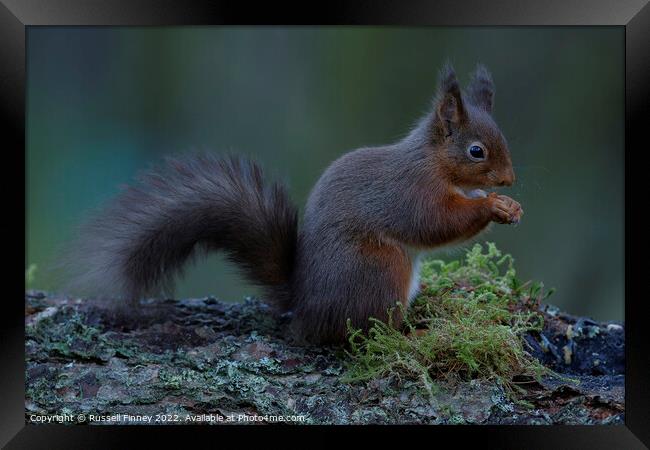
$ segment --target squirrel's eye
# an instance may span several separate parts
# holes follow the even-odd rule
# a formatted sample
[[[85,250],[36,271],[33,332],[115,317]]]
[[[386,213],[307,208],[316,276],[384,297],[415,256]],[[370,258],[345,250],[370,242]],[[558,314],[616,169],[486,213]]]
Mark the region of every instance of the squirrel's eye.
[[[485,152],[483,148],[481,146],[477,145],[471,145],[468,149],[468,153],[471,159],[476,160],[481,160],[485,159]]]

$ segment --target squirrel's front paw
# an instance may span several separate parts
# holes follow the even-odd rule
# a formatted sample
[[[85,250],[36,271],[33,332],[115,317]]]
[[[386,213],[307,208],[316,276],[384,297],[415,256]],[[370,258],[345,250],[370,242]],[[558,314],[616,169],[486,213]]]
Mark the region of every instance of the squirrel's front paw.
[[[509,197],[502,195],[498,195],[494,192],[487,195],[490,202],[490,210],[493,216],[492,220],[498,223],[507,224],[516,224],[520,221],[523,211],[519,203]]]

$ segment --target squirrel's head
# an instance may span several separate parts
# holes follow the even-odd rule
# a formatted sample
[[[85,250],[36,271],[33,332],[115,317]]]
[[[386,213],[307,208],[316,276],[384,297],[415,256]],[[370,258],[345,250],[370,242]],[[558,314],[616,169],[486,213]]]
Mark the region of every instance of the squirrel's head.
[[[509,186],[514,183],[515,177],[508,147],[505,139],[492,117],[494,86],[489,72],[481,64],[477,67],[466,92],[461,92],[457,78],[451,66],[446,65],[441,72],[437,94],[434,101],[434,106],[430,127],[436,165],[451,184],[461,189],[469,189],[502,186]]]

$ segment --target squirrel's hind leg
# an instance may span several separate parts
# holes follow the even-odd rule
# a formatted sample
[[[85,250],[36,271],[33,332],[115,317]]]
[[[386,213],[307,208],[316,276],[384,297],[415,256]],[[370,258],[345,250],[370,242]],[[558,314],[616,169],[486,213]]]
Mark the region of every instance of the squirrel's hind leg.
[[[356,246],[345,249],[347,253],[334,255],[311,254],[308,262],[297,267],[310,267],[309,273],[302,274],[299,278],[308,281],[300,292],[296,292],[293,329],[306,340],[315,343],[345,343],[348,334],[347,323],[349,318],[353,328],[367,331],[371,324],[370,317],[386,322],[389,318],[389,309],[393,310],[391,318],[394,326],[399,327],[402,322],[401,309],[396,307],[399,302],[406,308],[417,292],[418,282],[413,272],[417,269],[417,261],[409,251],[397,243],[380,242],[376,239],[363,239],[358,242]],[[338,260],[338,264],[331,263]]]

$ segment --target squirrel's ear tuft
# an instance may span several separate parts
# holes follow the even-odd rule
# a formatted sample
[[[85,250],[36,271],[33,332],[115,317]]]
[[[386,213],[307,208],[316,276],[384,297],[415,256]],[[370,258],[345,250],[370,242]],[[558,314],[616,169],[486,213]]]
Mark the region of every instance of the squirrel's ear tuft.
[[[489,113],[491,113],[493,108],[494,88],[492,78],[488,70],[483,65],[478,64],[468,88],[469,99],[474,105],[483,109]]]
[[[448,62],[441,70],[438,85],[438,90],[435,101],[435,108],[436,116],[445,133],[445,137],[451,135],[456,128],[465,118],[465,112],[459,84],[454,70]]]

